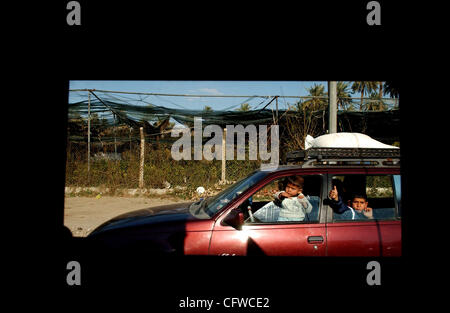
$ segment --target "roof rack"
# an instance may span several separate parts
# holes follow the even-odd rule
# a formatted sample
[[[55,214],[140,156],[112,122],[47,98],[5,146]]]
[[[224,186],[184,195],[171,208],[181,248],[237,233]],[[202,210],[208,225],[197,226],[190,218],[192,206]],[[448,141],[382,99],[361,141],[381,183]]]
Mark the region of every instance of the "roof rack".
[[[313,159],[319,161],[325,160],[346,159],[382,159],[393,158],[397,159],[400,158],[400,149],[393,149],[371,148],[311,148],[307,150],[301,150],[288,152],[286,156],[286,162],[305,161]]]

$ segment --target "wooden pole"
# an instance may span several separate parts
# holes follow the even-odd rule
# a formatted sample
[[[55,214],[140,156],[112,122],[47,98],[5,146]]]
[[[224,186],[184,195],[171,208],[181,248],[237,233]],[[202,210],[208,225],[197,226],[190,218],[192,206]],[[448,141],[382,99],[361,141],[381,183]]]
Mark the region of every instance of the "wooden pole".
[[[132,127],[130,127],[129,130],[129,145],[130,143],[129,155],[131,156],[132,151],[131,136],[132,131]]]
[[[225,127],[224,129],[222,141],[222,166],[221,181],[224,185],[225,184],[226,174],[226,140],[227,130]]]
[[[116,133],[116,118],[114,113],[113,112],[114,124],[114,145],[115,151],[114,149],[115,153],[115,160],[117,160],[117,148]]]
[[[140,161],[139,180],[139,188],[141,188],[141,190],[144,186],[144,154],[145,140],[143,132],[143,127],[140,127],[140,132],[141,142],[140,147],[141,145],[140,154]]]
[[[91,117],[90,112],[90,91],[88,91],[88,150],[87,154],[88,170],[88,183],[90,179],[90,133],[91,135],[90,128],[90,121]]]

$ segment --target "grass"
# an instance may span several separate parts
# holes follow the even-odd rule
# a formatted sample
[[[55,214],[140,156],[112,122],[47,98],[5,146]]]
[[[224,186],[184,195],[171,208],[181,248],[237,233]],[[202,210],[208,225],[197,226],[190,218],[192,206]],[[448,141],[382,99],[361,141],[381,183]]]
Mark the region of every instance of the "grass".
[[[209,189],[216,189],[221,178],[222,160],[183,160],[177,161],[172,159],[170,149],[166,147],[152,150],[147,148],[144,160],[144,188],[166,188],[170,186],[171,190],[167,196],[189,199],[195,196],[195,189],[200,186]],[[123,151],[121,160],[91,159],[89,172],[85,154],[69,152],[66,163],[66,186],[75,187],[91,187],[110,188],[109,195],[119,195],[122,189],[134,189],[139,188],[139,171],[140,163],[138,150]],[[226,160],[226,180],[231,181],[236,181],[248,175],[260,166],[259,161],[239,160],[230,161]],[[83,191],[86,196],[95,196],[99,193],[87,191]],[[175,189],[176,186],[185,187],[185,189]],[[162,195],[154,195],[160,197]]]

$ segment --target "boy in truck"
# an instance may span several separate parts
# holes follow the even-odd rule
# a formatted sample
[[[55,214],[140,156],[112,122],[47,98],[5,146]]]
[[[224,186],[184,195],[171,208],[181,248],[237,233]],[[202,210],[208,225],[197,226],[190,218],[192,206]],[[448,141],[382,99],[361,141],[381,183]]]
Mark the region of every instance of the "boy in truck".
[[[252,217],[256,217],[259,221],[266,222],[289,221],[304,221],[306,214],[312,212],[312,206],[305,196],[302,193],[303,189],[304,179],[300,176],[288,177],[286,184],[287,183],[284,191],[280,191],[274,194],[275,200],[268,203],[263,207],[254,213]]]
[[[279,214],[278,221],[302,221],[305,219],[306,213],[310,213],[312,210],[312,206],[305,196],[302,193],[303,189],[304,181],[303,177],[299,176],[295,176],[293,177],[289,177],[287,184],[284,191],[276,193],[275,196],[277,199],[281,200],[281,209]]]
[[[334,212],[338,214],[340,219],[350,220],[365,219],[373,219],[373,212],[372,208],[368,207],[367,196],[364,194],[354,194],[351,199],[350,206],[345,204],[338,191],[335,184],[332,189],[329,193],[330,205]]]

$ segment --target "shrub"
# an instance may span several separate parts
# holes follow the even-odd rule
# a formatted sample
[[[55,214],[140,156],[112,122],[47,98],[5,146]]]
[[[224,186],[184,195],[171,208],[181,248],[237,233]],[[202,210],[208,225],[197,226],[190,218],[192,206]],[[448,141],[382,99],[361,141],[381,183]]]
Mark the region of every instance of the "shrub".
[[[165,188],[168,182],[171,187],[180,186],[187,187],[186,193],[192,193],[199,185],[210,189],[221,180],[222,160],[186,160],[174,161],[171,156],[170,148],[162,146],[158,149],[151,149],[151,145],[146,145],[144,164],[144,188]],[[139,188],[139,170],[140,164],[139,149],[122,151],[121,160],[91,159],[90,170],[88,174],[87,160],[68,153],[66,165],[66,186],[95,187],[101,186],[113,189],[124,188]],[[246,176],[260,166],[260,161],[254,161],[226,160],[226,180],[231,181],[236,181]]]

